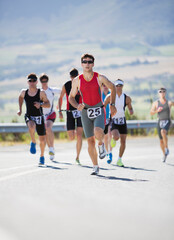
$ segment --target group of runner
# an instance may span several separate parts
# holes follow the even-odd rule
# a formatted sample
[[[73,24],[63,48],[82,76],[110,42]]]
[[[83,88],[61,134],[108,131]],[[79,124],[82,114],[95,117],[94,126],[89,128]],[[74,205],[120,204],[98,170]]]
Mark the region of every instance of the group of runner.
[[[88,152],[93,164],[93,170],[92,175],[96,175],[99,173],[98,156],[95,144],[96,138],[98,141],[98,146],[99,158],[102,159],[107,155],[107,162],[112,163],[112,148],[116,145],[116,141],[120,140],[120,145],[119,154],[117,162],[118,166],[123,167],[122,158],[126,147],[127,127],[125,115],[125,108],[127,105],[130,116],[133,114],[132,102],[130,97],[123,93],[124,80],[118,79],[113,83],[104,76],[98,73],[93,71],[94,63],[94,56],[89,54],[84,54],[81,58],[81,64],[83,73],[79,75],[78,70],[74,68],[70,72],[70,76],[71,80],[65,83],[61,89],[48,86],[49,78],[46,74],[42,74],[39,78],[42,88],[37,88],[37,76],[33,73],[29,74],[27,78],[29,87],[22,90],[19,96],[19,108],[18,115],[22,115],[22,107],[24,99],[26,106],[25,120],[28,127],[31,138],[30,151],[32,154],[36,154],[36,149],[35,128],[39,137],[41,153],[39,164],[41,165],[45,164],[44,151],[47,142],[49,149],[50,160],[54,160],[55,155],[54,144],[54,135],[52,129],[53,124],[56,118],[56,113],[53,106],[55,94],[59,95],[57,107],[59,114],[61,120],[63,117],[62,111],[66,111],[66,125],[69,139],[73,140],[77,134],[76,153],[76,163],[80,165],[80,153],[82,146],[82,139],[83,131],[87,139],[88,147]],[[158,131],[160,139],[160,143],[164,156],[164,162],[169,153],[167,141],[167,133],[170,126],[170,107],[174,106],[174,102],[168,102],[165,97],[166,89],[159,89],[160,99],[152,105],[151,114],[158,113],[159,119]],[[66,93],[67,109],[62,109],[63,98]]]

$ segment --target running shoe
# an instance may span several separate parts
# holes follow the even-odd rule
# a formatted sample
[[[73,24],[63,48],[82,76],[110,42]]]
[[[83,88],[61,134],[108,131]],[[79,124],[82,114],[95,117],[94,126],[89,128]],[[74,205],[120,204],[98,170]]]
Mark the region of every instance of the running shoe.
[[[32,154],[36,154],[36,143],[31,142],[30,145],[30,153]]]
[[[116,146],[116,142],[112,137],[111,142],[112,143],[110,143],[112,148],[114,148]]]
[[[105,147],[103,142],[102,145],[98,145],[99,151],[99,158],[101,159],[105,158],[106,154],[106,152]]]
[[[93,170],[94,171],[90,174],[93,175],[98,175],[99,171],[99,167],[94,167]]]
[[[53,161],[55,156],[55,154],[53,150],[50,150],[49,153],[50,160]]]
[[[167,157],[169,154],[169,149],[166,148],[165,150],[165,154],[163,160],[163,162],[165,162],[167,158]]]
[[[40,156],[40,160],[39,165],[44,165],[45,159],[43,155],[41,158]]]
[[[121,159],[119,158],[117,162],[117,166],[124,167],[124,164],[123,164]]]
[[[79,160],[79,159],[76,158],[75,162],[77,165],[81,165],[81,164]]]
[[[112,161],[112,153],[108,153],[110,154],[107,154],[107,162],[109,165]]]

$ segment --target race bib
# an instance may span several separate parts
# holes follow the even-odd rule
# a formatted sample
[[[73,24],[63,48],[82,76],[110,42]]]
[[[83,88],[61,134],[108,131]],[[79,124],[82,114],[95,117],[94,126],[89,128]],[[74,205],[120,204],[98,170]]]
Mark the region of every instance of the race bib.
[[[73,110],[72,112],[73,118],[76,118],[74,119],[81,117],[81,111],[77,110]]]
[[[42,123],[42,116],[30,116],[30,119],[34,121],[36,124],[41,125]]]
[[[159,124],[161,129],[162,128],[163,128],[168,124],[169,120],[160,120]]]
[[[125,118],[123,117],[121,118],[114,118],[113,121],[114,119],[114,124],[121,125],[125,124]]]
[[[88,118],[92,119],[98,117],[100,114],[101,116],[101,107],[97,107],[95,108],[88,108],[87,111]]]

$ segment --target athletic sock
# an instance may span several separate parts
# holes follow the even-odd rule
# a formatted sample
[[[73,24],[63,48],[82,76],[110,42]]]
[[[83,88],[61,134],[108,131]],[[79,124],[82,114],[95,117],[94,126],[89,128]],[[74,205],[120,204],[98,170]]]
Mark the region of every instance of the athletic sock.
[[[54,147],[49,147],[49,151],[50,151],[54,152]]]

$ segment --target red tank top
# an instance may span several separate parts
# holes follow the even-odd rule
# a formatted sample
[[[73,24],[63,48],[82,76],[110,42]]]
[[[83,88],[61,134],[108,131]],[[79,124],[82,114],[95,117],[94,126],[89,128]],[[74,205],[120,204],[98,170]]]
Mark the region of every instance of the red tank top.
[[[82,97],[84,103],[89,105],[92,106],[93,106],[101,102],[102,102],[101,96],[101,92],[100,87],[98,81],[98,73],[94,72],[93,75],[92,79],[90,81],[86,81],[83,75],[84,74],[79,75],[80,83],[80,90]]]

